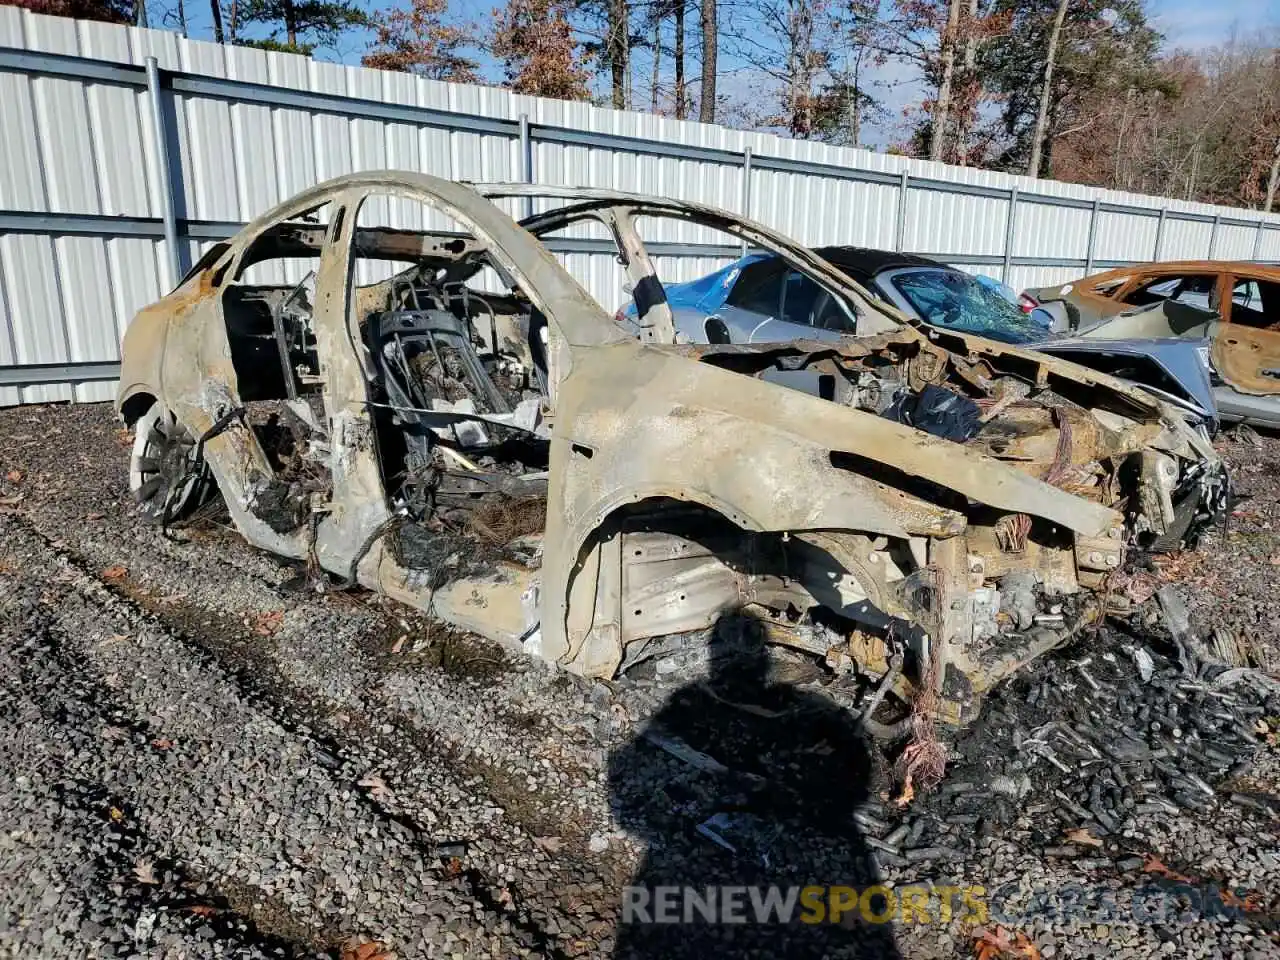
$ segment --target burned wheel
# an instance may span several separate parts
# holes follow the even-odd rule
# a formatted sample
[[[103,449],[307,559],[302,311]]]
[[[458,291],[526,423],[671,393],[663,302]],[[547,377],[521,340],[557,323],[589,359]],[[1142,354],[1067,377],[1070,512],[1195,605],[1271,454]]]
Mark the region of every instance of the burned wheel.
[[[207,469],[196,457],[196,441],[168,410],[157,402],[136,421],[130,465],[130,489],[139,505],[140,514],[151,523],[177,519],[188,513],[208,496],[210,486]]]

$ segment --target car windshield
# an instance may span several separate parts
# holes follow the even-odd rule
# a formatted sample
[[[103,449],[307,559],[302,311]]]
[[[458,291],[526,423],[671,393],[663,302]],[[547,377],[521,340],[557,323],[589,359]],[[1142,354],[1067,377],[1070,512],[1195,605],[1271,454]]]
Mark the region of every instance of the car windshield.
[[[1047,330],[994,289],[979,282],[975,277],[956,271],[926,268],[899,272],[892,276],[891,283],[926,323],[941,328],[976,334],[1007,343],[1026,344],[1046,341],[1051,338]]]

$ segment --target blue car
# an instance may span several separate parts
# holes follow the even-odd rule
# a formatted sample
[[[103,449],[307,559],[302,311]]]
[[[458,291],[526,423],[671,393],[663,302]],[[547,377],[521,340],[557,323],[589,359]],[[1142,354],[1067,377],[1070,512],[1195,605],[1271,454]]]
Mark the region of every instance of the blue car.
[[[693,281],[665,285],[666,296],[675,316],[677,330],[693,342],[774,342],[798,339],[829,339],[854,332],[854,319],[813,282],[769,253],[751,253],[712,273]],[[927,258],[854,247],[824,247],[815,251],[874,295],[931,325],[1025,346],[1049,339],[1048,319],[1023,313],[1012,290],[990,277],[976,277]],[[619,321],[634,320],[634,305],[619,310]]]

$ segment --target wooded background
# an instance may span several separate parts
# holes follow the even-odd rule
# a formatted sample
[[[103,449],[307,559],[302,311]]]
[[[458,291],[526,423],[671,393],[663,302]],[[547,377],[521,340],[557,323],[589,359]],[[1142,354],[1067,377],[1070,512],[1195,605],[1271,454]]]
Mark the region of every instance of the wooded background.
[[[1230,42],[1190,52],[1172,48],[1153,27],[1143,0],[16,0],[16,5],[44,13],[172,29],[186,36],[334,59],[456,82],[493,84],[521,93],[645,111],[850,146],[867,146],[869,128],[890,132],[876,146],[909,156],[1144,193],[1269,210],[1275,208],[1280,177],[1280,53],[1275,9],[1262,3]],[[898,84],[909,84],[913,94],[903,108]]]

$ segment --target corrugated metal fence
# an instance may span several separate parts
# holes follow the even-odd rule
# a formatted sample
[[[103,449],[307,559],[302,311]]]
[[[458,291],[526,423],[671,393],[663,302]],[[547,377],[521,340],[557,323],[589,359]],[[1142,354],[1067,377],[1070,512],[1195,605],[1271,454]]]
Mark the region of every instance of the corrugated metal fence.
[[[912,251],[1000,277],[1019,289],[1138,260],[1188,258],[1280,260],[1280,216],[1029,179],[509,93],[184,39],[172,33],[47,17],[0,6],[0,403],[110,399],[123,330],[134,311],[162,295],[208,243],[232,235],[242,223],[307,186],[341,173],[376,168],[414,169],[453,179],[607,187],[699,201],[744,212],[811,245],[845,243]],[[657,238],[658,267],[667,280],[691,279],[735,257],[739,250],[690,225],[672,224]],[[622,276],[602,241],[585,236],[557,245],[563,260],[609,310],[621,299]]]

